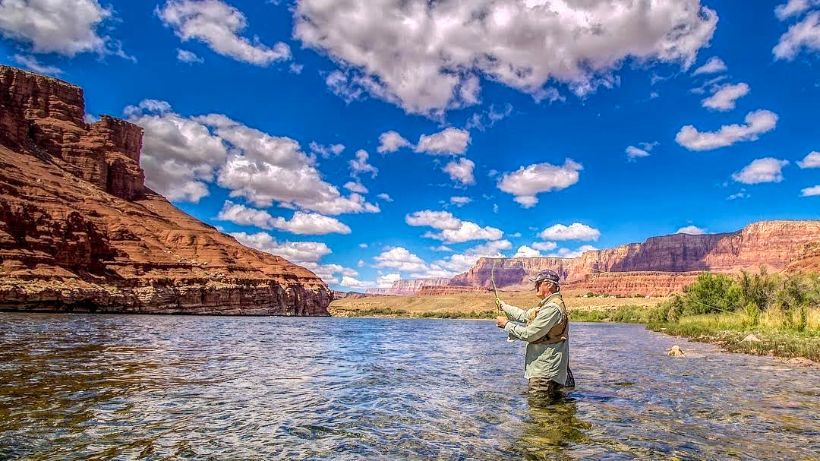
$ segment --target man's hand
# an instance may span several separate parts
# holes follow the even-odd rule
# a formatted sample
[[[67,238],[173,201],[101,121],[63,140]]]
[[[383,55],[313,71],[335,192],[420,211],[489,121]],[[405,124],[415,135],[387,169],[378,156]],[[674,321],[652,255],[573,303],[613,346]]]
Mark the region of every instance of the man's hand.
[[[502,303],[502,301],[498,298],[496,298],[495,301],[495,303],[498,309],[501,309]]]
[[[502,316],[498,316],[496,319],[496,323],[497,327],[502,328],[504,328],[508,322],[508,320],[507,318]]]

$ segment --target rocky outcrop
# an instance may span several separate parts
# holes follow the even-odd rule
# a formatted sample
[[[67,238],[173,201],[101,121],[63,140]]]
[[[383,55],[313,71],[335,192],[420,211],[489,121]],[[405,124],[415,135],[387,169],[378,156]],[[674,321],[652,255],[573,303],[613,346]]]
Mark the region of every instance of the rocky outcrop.
[[[572,259],[548,257],[520,257],[518,258],[479,258],[475,264],[465,273],[457,275],[451,279],[450,284],[460,286],[473,286],[487,288],[492,288],[491,276],[494,270],[495,281],[498,288],[526,286],[528,289],[530,284],[527,279],[540,271],[548,269],[555,271],[566,279],[575,263]]]
[[[311,272],[280,257],[253,250],[175,208],[162,197],[145,187],[139,161],[142,139],[142,129],[127,122],[104,116],[94,124],[85,124],[82,89],[64,82],[0,65],[0,309],[9,310],[70,311],[255,315],[326,315],[332,295],[325,284]]]
[[[666,295],[679,291],[694,280],[699,272],[708,271],[729,273],[743,270],[756,271],[763,267],[771,272],[790,270],[809,270],[820,265],[820,221],[764,221],[751,224],[739,231],[730,233],[698,235],[679,234],[649,238],[646,242],[628,244],[609,249],[588,251],[575,258],[534,257],[530,258],[481,258],[465,273],[451,278],[451,285],[491,288],[490,275],[495,264],[495,280],[499,288],[518,289],[530,286],[528,279],[541,270],[552,269],[563,277],[567,288],[615,295]]]
[[[437,287],[450,285],[451,279],[447,278],[423,278],[419,279],[404,279],[395,281],[390,288],[380,288],[368,289],[366,293],[373,295],[377,294],[384,295],[415,295],[424,287]]]
[[[682,292],[684,288],[694,282],[700,272],[611,272],[609,273],[600,273],[588,274],[584,278],[565,285],[565,289],[585,293],[589,293],[622,296],[652,296],[661,297]]]
[[[446,286],[438,285],[440,286],[433,286],[423,285],[416,293],[418,296],[447,295],[473,293],[485,293],[493,291],[484,287],[461,286],[456,286],[452,285]]]
[[[333,300],[346,299],[359,299],[364,298],[369,296],[369,294],[360,292],[356,292],[350,291],[351,292],[337,291],[333,291]]]

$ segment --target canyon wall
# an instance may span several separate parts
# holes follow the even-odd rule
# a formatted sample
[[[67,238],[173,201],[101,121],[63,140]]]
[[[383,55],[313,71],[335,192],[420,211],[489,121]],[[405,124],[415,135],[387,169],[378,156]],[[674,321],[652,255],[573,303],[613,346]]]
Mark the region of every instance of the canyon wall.
[[[252,315],[326,315],[332,294],[323,281],[311,272],[280,257],[251,249],[175,208],[162,197],[145,187],[139,160],[142,141],[142,128],[108,116],[87,125],[82,89],[69,83],[0,65],[0,309],[15,310]]]
[[[481,258],[466,272],[451,278],[451,285],[491,288],[490,274],[495,263],[495,279],[499,288],[516,289],[529,288],[531,283],[527,280],[541,270],[550,269],[562,275],[566,288],[606,294],[627,295],[637,294],[661,296],[680,291],[694,280],[699,272],[707,271],[732,273],[743,270],[754,271],[764,268],[772,272],[790,270],[811,269],[820,257],[820,221],[764,221],[751,224],[739,231],[730,233],[697,235],[679,234],[649,238],[643,243],[632,243],[609,249],[588,251],[575,258],[532,257],[528,258]]]
[[[395,281],[390,288],[378,288],[368,289],[365,293],[373,295],[415,295],[424,287],[434,287],[450,285],[450,278],[423,278],[421,279],[404,279]]]
[[[763,268],[771,272],[809,270],[820,270],[820,220],[799,221],[766,221],[753,223],[736,232],[704,235],[677,234],[650,238],[642,243],[632,243],[609,249],[588,251],[575,258],[541,257],[497,258],[480,258],[467,272],[454,276],[445,285],[440,278],[435,284],[419,280],[400,280],[393,287],[417,287],[414,292],[400,293],[398,289],[391,288],[383,291],[390,294],[445,294],[468,291],[472,289],[486,290],[492,288],[491,277],[494,265],[496,283],[499,289],[516,290],[532,288],[528,279],[543,270],[550,269],[561,275],[565,289],[599,294],[665,296],[680,291],[695,280],[698,274],[704,271],[734,273],[744,270],[755,272]]]

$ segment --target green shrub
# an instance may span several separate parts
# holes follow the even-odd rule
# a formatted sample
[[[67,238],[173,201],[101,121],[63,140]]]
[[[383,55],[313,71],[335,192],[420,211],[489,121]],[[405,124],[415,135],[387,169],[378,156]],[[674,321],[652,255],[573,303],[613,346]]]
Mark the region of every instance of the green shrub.
[[[804,277],[796,276],[785,280],[780,290],[778,290],[775,296],[774,305],[783,313],[786,326],[801,331],[805,330],[807,322],[807,306],[811,302],[810,295],[810,290],[803,278]]]
[[[683,310],[684,315],[693,315],[734,311],[741,305],[741,296],[739,287],[733,278],[727,275],[709,273],[707,272],[699,275],[696,281],[685,289],[684,303]]]
[[[758,305],[754,302],[748,302],[744,308],[745,312],[749,318],[750,324],[752,326],[757,326],[759,323],[760,314],[761,310]]]
[[[768,274],[765,268],[762,268],[759,274],[755,274],[751,275],[743,271],[737,281],[738,287],[740,291],[741,304],[746,308],[749,304],[754,304],[758,310],[763,310],[767,309],[773,300],[781,281],[779,276]]]

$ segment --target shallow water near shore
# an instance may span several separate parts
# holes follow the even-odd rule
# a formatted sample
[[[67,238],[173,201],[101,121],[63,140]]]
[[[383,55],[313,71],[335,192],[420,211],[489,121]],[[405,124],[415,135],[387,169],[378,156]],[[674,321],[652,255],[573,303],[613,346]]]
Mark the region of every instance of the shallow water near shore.
[[[725,353],[711,345],[688,342],[649,331],[638,325],[573,323],[571,364],[579,387],[567,401],[546,407],[527,401],[521,343],[510,344],[491,321],[325,318],[55,315],[0,313],[0,459],[115,459],[185,457],[200,459],[601,459],[670,458],[815,459],[820,450],[820,370],[794,367],[771,358]],[[664,351],[677,343],[688,353],[686,358],[669,358]]]

